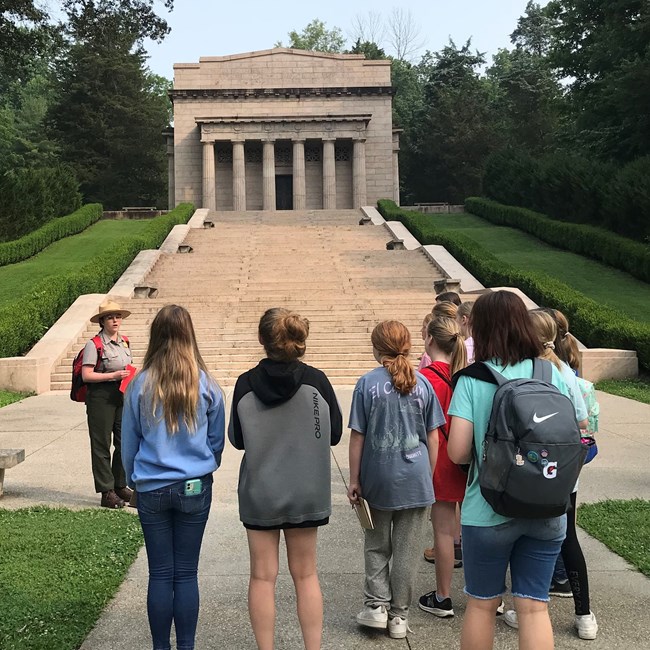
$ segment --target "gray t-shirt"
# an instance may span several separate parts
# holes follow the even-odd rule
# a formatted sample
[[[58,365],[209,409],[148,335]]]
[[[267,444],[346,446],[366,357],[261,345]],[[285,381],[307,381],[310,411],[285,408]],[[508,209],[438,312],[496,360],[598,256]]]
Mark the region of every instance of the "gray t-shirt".
[[[437,428],[445,422],[444,414],[429,382],[420,374],[416,373],[417,384],[409,395],[402,395],[394,388],[389,372],[382,366],[371,371],[359,379],[353,394],[349,424],[349,428],[358,431],[365,436],[361,462],[360,479],[362,495],[374,509],[395,510],[427,506],[434,502],[433,484],[427,445],[427,432]]]
[[[102,341],[102,359],[97,371],[101,373],[108,373],[125,369],[127,364],[132,364],[132,357],[130,348],[126,341],[118,334],[117,341],[112,341],[102,329],[99,335]],[[92,365],[94,369],[97,362],[97,349],[92,339],[85,344],[83,356],[82,365]]]

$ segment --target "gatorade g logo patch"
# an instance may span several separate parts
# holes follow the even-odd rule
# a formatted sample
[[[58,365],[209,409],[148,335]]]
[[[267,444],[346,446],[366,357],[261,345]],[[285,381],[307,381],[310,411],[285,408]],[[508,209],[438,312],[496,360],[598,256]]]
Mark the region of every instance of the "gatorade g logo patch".
[[[557,461],[553,461],[546,464],[543,468],[543,473],[544,477],[548,479],[554,479],[557,475]]]

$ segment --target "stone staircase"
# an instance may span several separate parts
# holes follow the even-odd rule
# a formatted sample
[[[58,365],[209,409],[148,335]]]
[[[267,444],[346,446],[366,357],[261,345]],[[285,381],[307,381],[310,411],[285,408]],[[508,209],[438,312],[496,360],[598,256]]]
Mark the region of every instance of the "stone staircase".
[[[257,340],[257,325],[261,315],[268,307],[281,306],[294,309],[310,320],[310,333],[305,361],[323,370],[335,385],[353,385],[361,374],[376,366],[370,343],[370,333],[379,320],[399,319],[409,327],[413,340],[413,358],[416,363],[423,349],[420,333],[422,319],[434,303],[433,281],[441,276],[421,251],[385,250],[391,235],[383,227],[358,225],[360,211],[265,212],[229,212],[211,213],[215,228],[191,230],[185,242],[193,248],[192,254],[163,254],[145,282],[160,289],[155,299],[131,299],[122,305],[133,312],[121,327],[131,341],[135,366],[140,367],[148,339],[148,327],[161,306],[171,303],[181,304],[191,312],[203,359],[222,386],[232,386],[239,374],[255,365],[264,353]],[[72,358],[98,328],[90,325],[52,374],[51,389],[69,389]]]

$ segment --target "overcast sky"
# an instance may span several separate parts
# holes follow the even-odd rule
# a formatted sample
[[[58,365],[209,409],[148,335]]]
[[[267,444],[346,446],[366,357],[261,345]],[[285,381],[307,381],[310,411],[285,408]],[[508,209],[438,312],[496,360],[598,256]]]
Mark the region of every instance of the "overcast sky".
[[[200,56],[218,56],[271,48],[278,41],[288,42],[287,33],[292,30],[301,31],[314,17],[323,20],[329,28],[339,27],[349,41],[355,16],[365,16],[370,12],[380,13],[387,18],[398,3],[394,0],[327,0],[320,2],[302,0],[176,0],[174,11],[166,16],[172,30],[162,44],[147,43],[147,49],[150,54],[149,65],[153,72],[172,79],[174,63],[198,62]],[[427,49],[434,51],[444,46],[450,37],[459,45],[471,37],[473,46],[490,57],[500,48],[510,46],[509,35],[515,28],[517,20],[525,11],[527,0],[402,0],[399,6],[411,14],[419,26],[423,52]],[[391,54],[390,47],[385,46],[387,53]]]

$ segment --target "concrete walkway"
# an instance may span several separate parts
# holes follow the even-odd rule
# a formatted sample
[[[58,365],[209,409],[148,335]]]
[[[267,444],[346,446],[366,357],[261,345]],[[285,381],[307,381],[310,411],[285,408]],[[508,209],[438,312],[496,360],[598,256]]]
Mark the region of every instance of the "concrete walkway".
[[[0,507],[19,508],[35,504],[81,508],[98,506],[98,499],[93,492],[84,405],[73,404],[65,394],[52,392],[0,409],[0,448],[25,447],[26,462],[5,472],[5,492]],[[442,621],[413,607],[410,622],[413,632],[406,640],[391,640],[384,634],[363,631],[353,619],[361,604],[363,567],[362,532],[347,502],[338,464],[347,480],[347,435],[335,450],[332,477],[334,509],[331,524],[320,531],[319,565],[325,604],[324,649],[409,648],[416,650],[458,647],[465,602],[462,592],[462,571],[456,571],[452,597],[457,617]],[[221,468],[216,472],[213,509],[205,537],[200,569],[202,604],[196,650],[255,648],[246,607],[248,560],[245,532],[238,520],[236,489],[240,453],[227,446]],[[607,650],[650,647],[647,605],[650,600],[650,581],[584,533],[581,537],[589,568],[593,607],[601,629],[596,642],[579,641],[572,628],[573,608],[571,599],[552,599],[551,608],[558,650],[578,649]],[[600,393],[601,412],[600,455],[582,474],[579,495],[582,502],[609,498],[650,498],[650,440],[647,435],[650,418],[650,406]],[[145,608],[147,576],[146,556],[143,548],[117,595],[83,645],[81,650],[144,650],[151,647]],[[290,576],[283,560],[277,593],[277,650],[302,648]],[[495,649],[516,649],[517,633],[498,621]],[[418,575],[417,594],[434,588],[434,568],[422,561]],[[338,390],[344,414],[349,410],[350,389]],[[422,540],[422,548],[430,543],[429,537]]]

